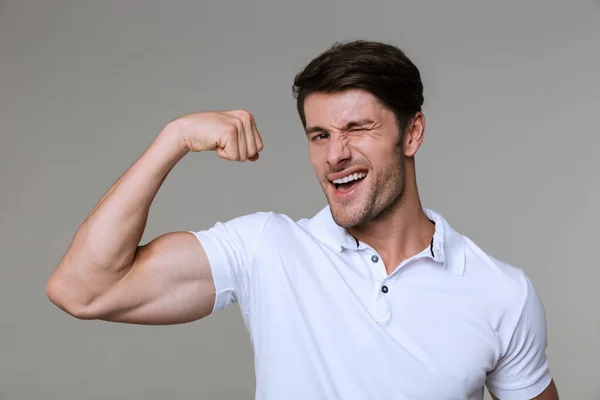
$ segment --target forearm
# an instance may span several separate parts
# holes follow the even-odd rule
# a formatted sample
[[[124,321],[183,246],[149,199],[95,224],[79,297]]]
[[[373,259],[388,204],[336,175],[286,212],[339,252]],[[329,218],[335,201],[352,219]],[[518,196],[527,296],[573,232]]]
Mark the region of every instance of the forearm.
[[[81,246],[76,246],[73,250],[83,250],[82,255],[86,261],[97,267],[119,271],[131,264],[136,250],[144,232],[150,207],[160,187],[169,173],[179,160],[184,156],[185,152],[176,139],[174,134],[169,136],[169,132],[163,131],[155,141],[148,149],[113,186],[100,201],[84,222],[76,235],[76,239],[81,236]]]
[[[90,302],[95,296],[100,294],[124,275],[132,265],[140,241],[144,232],[151,204],[160,187],[171,170],[187,152],[183,143],[178,138],[175,132],[167,127],[159,135],[147,150],[121,177],[101,199],[77,231],[70,246],[60,263],[51,281],[58,282],[58,286],[68,285],[70,290],[54,290],[53,297],[65,296],[68,292],[69,299],[61,298],[56,300],[63,303],[68,302],[75,303],[79,306]]]

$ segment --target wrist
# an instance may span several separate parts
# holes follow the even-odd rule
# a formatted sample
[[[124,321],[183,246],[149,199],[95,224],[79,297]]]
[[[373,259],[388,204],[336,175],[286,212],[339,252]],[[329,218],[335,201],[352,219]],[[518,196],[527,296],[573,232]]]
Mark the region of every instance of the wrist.
[[[178,126],[177,120],[175,120],[166,125],[161,131],[154,142],[154,143],[166,151],[171,155],[179,159],[185,156],[190,150],[186,144],[182,133],[182,129]]]

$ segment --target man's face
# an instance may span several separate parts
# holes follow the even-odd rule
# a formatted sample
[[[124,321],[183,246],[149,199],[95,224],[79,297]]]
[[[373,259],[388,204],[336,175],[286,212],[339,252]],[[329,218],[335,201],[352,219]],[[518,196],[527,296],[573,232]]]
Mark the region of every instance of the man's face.
[[[335,93],[313,93],[305,98],[304,109],[311,162],[329,203],[334,219],[338,225],[347,228],[358,226],[376,218],[383,212],[392,209],[401,202],[404,188],[404,170],[401,139],[397,120],[394,113],[385,107],[370,93],[360,90],[349,90]]]

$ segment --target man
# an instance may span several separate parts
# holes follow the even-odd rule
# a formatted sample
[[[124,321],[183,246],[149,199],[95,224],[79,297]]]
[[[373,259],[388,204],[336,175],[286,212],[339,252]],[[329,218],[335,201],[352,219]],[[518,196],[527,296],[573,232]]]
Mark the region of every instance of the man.
[[[424,136],[423,91],[419,71],[399,48],[377,42],[356,41],[336,45],[314,59],[294,80],[299,115],[306,132],[312,164],[329,203],[316,216],[295,221],[283,214],[263,212],[242,216],[201,231],[167,233],[145,245],[139,246],[152,200],[172,168],[189,152],[215,151],[222,159],[255,162],[264,146],[252,115],[245,111],[203,112],[180,117],[165,127],[149,148],[101,199],[80,228],[47,286],[48,297],[59,307],[77,318],[140,324],[175,324],[198,320],[237,301],[254,345],[257,399],[482,399],[485,385],[499,399],[559,399],[546,361],[546,322],[543,308],[535,289],[522,270],[490,257],[468,238],[456,232],[440,214],[421,206],[416,182],[415,156]]]

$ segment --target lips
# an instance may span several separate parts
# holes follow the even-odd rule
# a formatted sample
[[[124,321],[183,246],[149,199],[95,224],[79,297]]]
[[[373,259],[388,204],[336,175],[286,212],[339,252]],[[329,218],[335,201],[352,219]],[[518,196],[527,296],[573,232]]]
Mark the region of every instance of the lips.
[[[350,168],[352,169],[347,169],[338,173],[333,174],[329,174],[327,177],[330,181],[335,183],[340,180],[346,182],[349,180],[356,179],[360,177],[364,178],[367,174],[368,170],[361,168]],[[337,183],[342,183],[341,181]]]
[[[367,175],[368,175],[366,171],[361,171],[359,172],[355,172],[350,174],[346,172],[344,175],[338,178],[331,180],[333,196],[334,199],[341,202],[350,200],[358,191]]]

